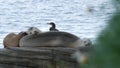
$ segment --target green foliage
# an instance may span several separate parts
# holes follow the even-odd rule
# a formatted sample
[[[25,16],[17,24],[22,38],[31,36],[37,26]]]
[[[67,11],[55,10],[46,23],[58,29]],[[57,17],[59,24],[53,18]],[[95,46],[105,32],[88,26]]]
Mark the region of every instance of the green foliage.
[[[84,65],[83,64],[83,68],[120,68],[120,13],[118,5],[120,6],[120,0],[115,0],[113,1],[115,6],[115,7],[117,10],[111,19],[110,21],[109,19],[108,25],[100,34],[97,39],[97,41],[94,45],[96,46],[94,46],[95,48],[95,53],[90,55],[92,55],[90,58],[90,60],[88,64]]]

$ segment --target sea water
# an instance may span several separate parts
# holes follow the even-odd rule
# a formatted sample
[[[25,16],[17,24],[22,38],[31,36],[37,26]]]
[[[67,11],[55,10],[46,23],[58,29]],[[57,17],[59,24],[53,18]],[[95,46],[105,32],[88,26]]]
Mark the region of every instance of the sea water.
[[[18,33],[22,31],[26,31],[28,28],[32,26],[37,27],[41,30],[44,31],[49,31],[49,28],[51,26],[45,23],[54,22],[55,22],[57,27],[60,31],[63,31],[71,33],[81,38],[90,38],[91,40],[95,40],[97,36],[100,32],[107,24],[107,22],[113,14],[113,13],[115,10],[113,6],[110,1],[111,0],[0,0],[0,48],[3,48],[3,39],[8,33],[13,32],[17,34]]]

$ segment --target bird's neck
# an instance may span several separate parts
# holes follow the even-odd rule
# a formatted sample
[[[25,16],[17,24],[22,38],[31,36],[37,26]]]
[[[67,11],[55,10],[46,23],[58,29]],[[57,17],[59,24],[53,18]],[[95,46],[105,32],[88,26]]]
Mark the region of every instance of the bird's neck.
[[[55,24],[54,25],[53,23],[51,28],[55,28],[56,27]]]

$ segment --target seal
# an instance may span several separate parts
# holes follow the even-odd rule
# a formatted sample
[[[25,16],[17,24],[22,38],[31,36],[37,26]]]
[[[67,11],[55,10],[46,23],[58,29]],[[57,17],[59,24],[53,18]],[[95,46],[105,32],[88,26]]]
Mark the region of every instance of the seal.
[[[92,45],[92,41],[88,38],[84,38],[82,39],[86,47],[87,46],[91,46]]]
[[[7,34],[3,40],[3,42],[4,48],[13,47],[19,47],[19,42],[21,38],[27,35],[25,32],[21,32],[17,34],[13,33],[11,33]]]
[[[40,30],[36,27],[31,27],[29,28],[28,28],[26,32],[28,35],[35,34],[37,35],[38,34],[42,32],[41,30]]]
[[[56,32],[52,32],[48,31],[50,32],[44,32],[37,35],[28,35],[24,37],[20,40],[20,44],[19,42],[20,47],[77,47],[78,45],[81,46],[86,46],[82,43],[84,42],[78,37],[72,34],[65,32],[59,32],[61,31]]]

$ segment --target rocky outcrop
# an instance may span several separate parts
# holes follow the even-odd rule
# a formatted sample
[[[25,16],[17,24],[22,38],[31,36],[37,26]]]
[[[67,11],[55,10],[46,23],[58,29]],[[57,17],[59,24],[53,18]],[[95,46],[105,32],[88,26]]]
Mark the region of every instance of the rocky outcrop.
[[[71,58],[71,54],[75,52],[76,50],[73,48],[63,48],[59,47],[55,48],[51,47],[53,48],[45,47],[35,48],[31,47],[33,48],[23,47],[12,47],[12,48],[10,47],[9,49],[3,48],[5,49],[0,49],[0,68],[65,68],[63,67],[68,68],[79,68],[77,63],[75,59],[73,58]]]

